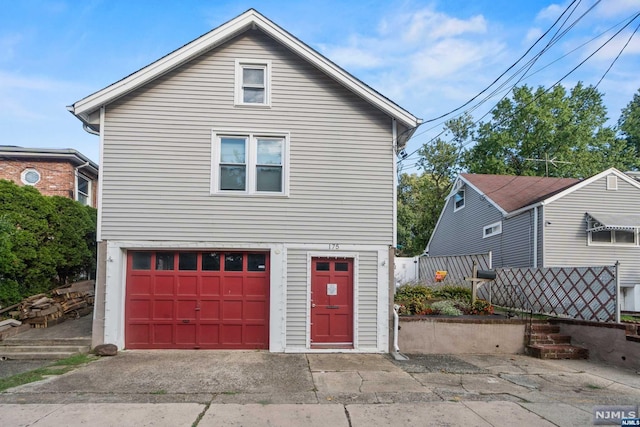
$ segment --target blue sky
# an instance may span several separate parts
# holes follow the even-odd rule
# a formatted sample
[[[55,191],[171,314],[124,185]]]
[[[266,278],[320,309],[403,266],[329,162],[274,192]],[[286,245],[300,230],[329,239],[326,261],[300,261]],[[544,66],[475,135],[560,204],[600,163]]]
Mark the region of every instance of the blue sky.
[[[556,19],[571,2],[494,0],[416,1],[299,1],[189,0],[174,1],[118,0],[0,0],[0,144],[39,148],[74,148],[98,162],[98,138],[83,131],[81,123],[66,110],[67,106],[137,70],[251,8],[255,9],[362,80],[419,117],[429,120],[461,105],[482,90],[519,57]],[[535,87],[552,85],[601,45],[632,16],[640,11],[639,0],[603,0],[538,60],[530,71],[535,73],[521,82]],[[612,124],[616,122],[622,109],[640,88],[640,31],[632,39],[598,88],[603,94]],[[640,21],[636,20],[562,83],[571,88],[579,81],[595,85],[619,53]],[[407,149],[412,152],[443,129],[441,120],[422,127]],[[472,112],[477,120],[500,99],[501,93]],[[598,1],[582,0],[569,23]]]

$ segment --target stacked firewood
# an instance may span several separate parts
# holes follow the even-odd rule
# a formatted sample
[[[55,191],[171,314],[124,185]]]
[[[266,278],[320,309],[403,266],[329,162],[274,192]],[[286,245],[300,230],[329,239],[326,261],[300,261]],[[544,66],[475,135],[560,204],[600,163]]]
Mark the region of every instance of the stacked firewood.
[[[34,295],[24,300],[16,306],[14,310],[9,313],[11,317],[16,318],[36,328],[45,328],[51,324],[57,323],[64,317],[77,317],[81,311],[90,309],[94,302],[94,281],[78,282],[59,288],[53,290],[50,296],[43,294]]]

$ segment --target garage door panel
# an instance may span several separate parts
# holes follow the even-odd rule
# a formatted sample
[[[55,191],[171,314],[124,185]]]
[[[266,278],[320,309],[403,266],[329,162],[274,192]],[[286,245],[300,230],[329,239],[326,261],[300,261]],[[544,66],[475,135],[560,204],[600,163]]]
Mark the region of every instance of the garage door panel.
[[[194,319],[195,321],[197,310],[198,304],[196,300],[179,300],[176,302],[177,312],[177,320],[188,319]]]
[[[223,296],[243,296],[243,284],[244,278],[240,276],[225,276],[223,279],[222,289],[223,287]]]
[[[153,292],[156,295],[174,295],[175,293],[174,286],[175,278],[174,276],[160,275],[156,275],[154,283]]]
[[[228,320],[242,320],[243,314],[243,304],[242,300],[224,300],[222,304],[223,304],[223,319]]]
[[[200,328],[200,343],[205,346],[210,345],[220,345],[220,324],[201,324]]]
[[[175,315],[174,310],[174,300],[155,300],[153,303],[153,315],[152,319],[157,320],[169,320],[174,319]]]
[[[243,317],[247,320],[262,320],[265,318],[267,310],[266,303],[265,301],[244,301],[244,315]]]
[[[128,261],[126,295],[125,348],[156,349],[170,348],[245,349],[268,349],[269,321],[269,272],[268,253],[172,251],[148,252],[129,252]],[[138,253],[138,263],[132,262]]]
[[[149,344],[162,345],[169,345],[173,343],[173,332],[174,326],[171,324],[153,324],[153,341]]]
[[[178,296],[197,296],[198,292],[198,276],[178,276],[177,280],[178,284],[177,293]]]
[[[264,344],[264,337],[266,332],[264,325],[245,325],[244,331],[245,335],[244,340],[246,344],[250,344],[257,345]],[[261,348],[266,348],[265,346]]]
[[[220,301],[216,300],[202,300],[201,302],[200,319],[205,321],[212,320],[220,320]]]
[[[197,345],[196,336],[196,324],[176,324],[176,344],[188,344],[193,346]]]
[[[139,345],[141,344],[146,345],[150,344],[150,324],[137,324],[133,323],[129,324],[127,332],[128,332],[127,337],[131,344],[135,344]]]
[[[127,284],[130,295],[149,295],[152,289],[151,286],[152,281],[150,276],[148,274],[143,276],[141,275],[133,275]]]
[[[151,318],[151,302],[148,300],[135,299],[131,299],[128,304],[128,315],[129,319],[133,321],[138,320],[147,320]]]
[[[245,296],[265,296],[267,292],[267,285],[265,282],[263,277],[247,277],[245,284]]]
[[[220,285],[221,281],[221,276],[201,276],[201,295],[206,296],[219,296],[221,287]]]

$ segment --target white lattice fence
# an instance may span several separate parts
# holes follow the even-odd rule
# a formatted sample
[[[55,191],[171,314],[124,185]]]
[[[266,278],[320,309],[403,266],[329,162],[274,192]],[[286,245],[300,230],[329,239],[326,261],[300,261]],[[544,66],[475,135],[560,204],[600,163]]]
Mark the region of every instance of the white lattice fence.
[[[491,269],[491,252],[488,253],[453,256],[443,256],[439,257],[421,256],[419,262],[419,280],[422,282],[431,283],[435,282],[435,277],[436,271],[447,271],[447,275],[442,283],[448,283],[465,284],[465,277],[472,277],[473,263],[476,262],[478,270],[487,270]]]
[[[597,267],[564,267],[542,268],[504,268],[496,269],[497,276],[490,286],[483,286],[479,292],[479,297],[491,300],[496,305],[538,313],[549,314],[591,321],[616,321],[618,291],[616,281],[616,266],[599,266]]]

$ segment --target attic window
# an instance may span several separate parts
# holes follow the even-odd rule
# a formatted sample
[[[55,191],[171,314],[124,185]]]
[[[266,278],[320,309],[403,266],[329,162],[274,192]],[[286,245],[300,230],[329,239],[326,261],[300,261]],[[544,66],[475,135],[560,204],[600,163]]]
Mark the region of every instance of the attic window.
[[[270,106],[270,70],[271,66],[269,61],[236,60],[235,83],[235,106]]]
[[[606,182],[607,190],[616,190],[618,189],[617,176],[613,175],[610,175],[606,177]]]
[[[21,180],[25,185],[29,185],[31,186],[35,185],[41,180],[41,176],[39,172],[37,170],[32,168],[29,168],[24,170],[21,174]]]
[[[464,208],[465,204],[465,190],[463,189],[459,189],[454,196],[454,212],[463,208]]]

